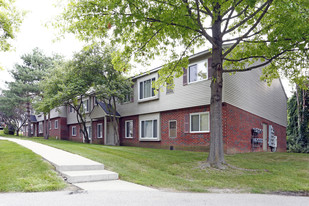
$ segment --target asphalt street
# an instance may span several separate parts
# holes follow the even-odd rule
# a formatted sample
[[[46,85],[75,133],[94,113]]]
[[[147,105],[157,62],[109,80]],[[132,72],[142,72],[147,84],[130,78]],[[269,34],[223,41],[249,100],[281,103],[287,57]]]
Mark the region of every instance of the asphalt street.
[[[0,206],[66,206],[70,205],[79,206],[83,206],[87,205],[94,206],[106,206],[104,205],[121,206],[131,205],[138,206],[173,206],[192,205],[197,206],[201,205],[206,206],[219,206],[223,205],[234,206],[277,206],[290,206],[294,205],[301,206],[309,206],[309,197],[284,196],[278,195],[248,194],[224,194],[202,193],[182,193],[158,191],[83,191],[85,190],[73,192],[69,191],[35,193],[4,193],[0,194]]]

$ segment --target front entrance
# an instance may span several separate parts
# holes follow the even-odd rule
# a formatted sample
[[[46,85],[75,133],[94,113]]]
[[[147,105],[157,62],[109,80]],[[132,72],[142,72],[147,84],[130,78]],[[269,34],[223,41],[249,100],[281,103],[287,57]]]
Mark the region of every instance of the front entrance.
[[[114,129],[113,124],[112,122],[108,122],[107,125],[107,134],[106,141],[106,145],[115,145]]]
[[[263,123],[263,151],[267,151],[267,133],[268,135],[267,128],[267,124]]]

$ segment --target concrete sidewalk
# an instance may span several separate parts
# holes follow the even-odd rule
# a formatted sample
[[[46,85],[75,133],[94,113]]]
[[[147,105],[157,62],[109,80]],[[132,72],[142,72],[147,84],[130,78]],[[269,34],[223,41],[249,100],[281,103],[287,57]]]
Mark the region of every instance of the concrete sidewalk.
[[[35,153],[41,156],[50,163],[55,166],[56,170],[69,182],[84,190],[115,191],[157,191],[154,189],[150,188],[124,181],[118,180],[118,174],[104,169],[104,165],[100,163],[91,160],[78,155],[67,152],[62,150],[38,143],[29,140],[25,140],[10,138],[0,137],[0,140],[6,140],[14,142],[33,151]]]

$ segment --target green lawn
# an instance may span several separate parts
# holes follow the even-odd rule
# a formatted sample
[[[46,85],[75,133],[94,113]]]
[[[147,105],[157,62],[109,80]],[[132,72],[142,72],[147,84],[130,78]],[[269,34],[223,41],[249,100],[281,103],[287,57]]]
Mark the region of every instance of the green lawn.
[[[128,147],[104,146],[100,145],[76,143],[67,141],[34,139],[36,141],[81,155],[91,159],[105,164],[106,168],[119,173],[120,179],[144,185],[168,190],[191,191],[206,192],[214,188],[223,189],[232,189],[236,191],[243,192],[265,193],[272,192],[309,192],[309,154],[276,153],[253,153],[230,155],[225,156],[228,163],[239,168],[254,169],[255,171],[228,168],[227,170],[207,169],[201,169],[200,164],[207,159],[207,153],[183,151],[174,151],[132,147]]]
[[[309,189],[309,154],[280,153],[250,153],[224,156],[228,163],[239,168],[237,169],[229,168],[225,170],[220,170],[208,168],[201,170],[200,166],[207,157],[207,153],[183,151],[174,151],[144,148],[107,146],[77,143],[73,142],[56,140],[44,140],[40,138],[29,138],[32,140],[78,154],[99,162],[105,164],[106,168],[119,173],[120,179],[144,185],[168,190],[189,191],[206,192],[215,189],[232,189],[232,191],[241,192],[267,193],[278,192],[302,192],[308,195]]]
[[[0,192],[27,192],[48,191],[59,190],[65,188],[66,186],[65,182],[61,179],[53,169],[51,165],[43,161],[41,157],[35,154],[31,151],[15,143],[7,141],[0,140]]]

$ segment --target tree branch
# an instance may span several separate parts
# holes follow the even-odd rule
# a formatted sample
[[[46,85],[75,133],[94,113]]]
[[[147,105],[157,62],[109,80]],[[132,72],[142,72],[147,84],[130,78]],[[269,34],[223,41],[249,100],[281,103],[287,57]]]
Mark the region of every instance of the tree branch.
[[[253,17],[263,9],[265,8],[263,7],[267,7],[265,6],[269,7],[273,0],[268,0],[268,1],[263,4],[263,5],[250,15],[246,18],[241,21],[237,24],[225,32],[224,34],[229,33],[233,31],[245,23]],[[264,11],[264,12],[268,10],[267,9],[265,10]]]
[[[285,53],[289,51],[293,51],[291,50],[285,50],[275,55],[271,58],[269,59],[265,62],[258,65],[252,66],[245,69],[235,69],[227,70],[223,70],[223,73],[239,72],[243,72],[252,70],[266,65],[270,63],[275,59]]]
[[[243,37],[238,39],[237,42],[232,45],[223,55],[223,57],[227,56],[239,43],[240,41],[248,35],[249,35],[249,34],[260,22],[264,16],[267,12],[270,6],[270,4],[268,4],[263,12],[259,17],[255,23],[243,36]],[[273,1],[271,0],[270,0],[268,1]]]

